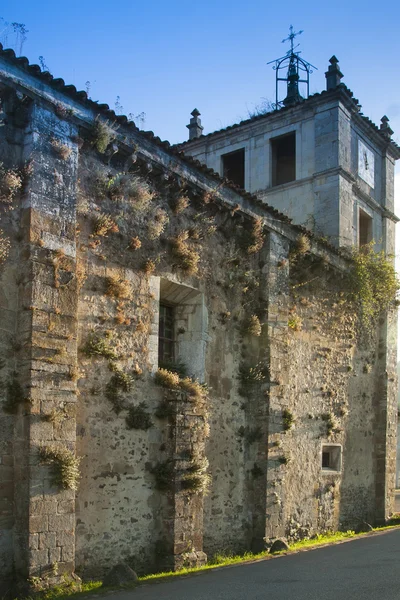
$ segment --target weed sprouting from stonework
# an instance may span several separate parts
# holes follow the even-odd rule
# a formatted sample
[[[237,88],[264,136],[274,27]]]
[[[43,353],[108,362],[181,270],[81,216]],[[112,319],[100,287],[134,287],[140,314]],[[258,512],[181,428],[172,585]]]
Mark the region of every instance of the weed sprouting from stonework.
[[[325,413],[321,415],[322,420],[325,422],[326,426],[326,432],[327,436],[333,435],[331,434],[334,433],[338,433],[342,430],[341,429],[337,420],[335,416],[332,412],[328,413]]]
[[[283,411],[282,415],[283,427],[284,431],[286,431],[290,430],[293,426],[294,422],[294,418],[293,414],[289,409],[285,408]]]
[[[104,154],[109,144],[115,139],[116,135],[109,123],[100,119],[98,116],[94,121],[92,133],[93,137],[93,144],[96,149],[99,153]]]
[[[159,361],[159,368],[165,369],[179,375],[179,377],[185,377],[187,374],[187,366],[183,361],[179,359],[174,360],[164,361]]]
[[[102,237],[106,236],[109,232],[118,232],[118,227],[110,214],[101,213],[95,217],[95,221],[93,227],[93,235]]]
[[[374,241],[358,250],[354,249],[351,255],[353,262],[353,266],[350,270],[349,279],[351,298],[360,305],[361,321],[367,329],[371,329],[373,322],[379,314],[395,306],[396,300],[400,287],[400,282],[396,274],[393,261],[389,260],[383,251],[379,252],[374,252]]]
[[[165,227],[169,220],[169,218],[167,214],[164,210],[159,208],[155,213],[151,221],[149,222],[147,230],[148,232],[148,236],[150,240],[154,240],[160,237],[163,232]]]
[[[181,488],[187,493],[193,494],[206,493],[208,490],[211,483],[211,475],[207,471],[210,463],[206,457],[200,458],[195,457],[190,462],[188,467],[184,469],[181,475]]]
[[[311,246],[309,237],[304,234],[300,234],[296,240],[291,251],[291,258],[297,258],[304,255],[310,251]]]
[[[200,258],[199,253],[188,245],[187,241],[189,236],[188,231],[182,231],[174,238],[170,239],[173,256],[177,259],[177,266],[188,275],[195,275],[198,271],[198,265]]]
[[[135,176],[131,176],[128,183],[127,188],[127,196],[131,203],[132,207],[140,211],[147,209],[155,194],[152,190],[149,184],[143,179],[139,177]]]
[[[74,115],[74,111],[72,108],[68,108],[64,106],[64,105],[60,103],[56,103],[54,107],[55,113],[60,119],[65,119],[69,118]]]
[[[196,380],[194,380],[189,377],[184,377],[186,378],[180,380],[179,385],[180,389],[184,391],[192,401],[201,401],[206,399],[208,395],[208,390],[206,385],[200,383]]]
[[[156,372],[154,381],[158,385],[165,388],[170,389],[174,389],[178,388],[180,382],[180,378],[178,374],[167,370],[167,369],[161,368]]]
[[[247,248],[247,254],[253,254],[259,252],[262,248],[264,244],[263,224],[263,220],[260,218],[256,218],[258,219],[254,219],[250,232],[250,242]]]
[[[142,243],[138,237],[136,236],[134,237],[132,237],[129,244],[129,248],[132,250],[137,250],[141,248],[142,244]]]
[[[168,460],[160,462],[153,466],[150,471],[155,477],[156,488],[161,491],[167,491],[172,489],[174,485],[175,479],[175,473],[174,462],[172,459],[168,459]]]
[[[151,259],[147,259],[143,265],[143,270],[145,274],[149,276],[150,275],[155,272],[156,266],[155,262]]]
[[[92,334],[88,339],[82,349],[82,350],[88,357],[97,356],[101,356],[110,360],[116,360],[118,356],[108,340],[100,337],[98,335]]]
[[[66,160],[71,156],[72,152],[72,148],[71,148],[60,140],[56,138],[51,138],[50,143],[56,155],[62,160]]]
[[[106,295],[118,299],[131,299],[132,295],[132,288],[130,283],[128,280],[124,279],[117,275],[111,275],[106,278]]]
[[[10,247],[10,242],[9,238],[5,236],[2,230],[0,228],[0,266],[6,259],[9,253]]]
[[[56,409],[52,409],[51,412],[43,416],[43,418],[46,422],[50,422],[57,427],[62,424],[63,421],[67,418],[67,414],[65,410]]]
[[[101,176],[96,179],[99,196],[108,195],[112,201],[122,201],[126,203],[132,208],[139,211],[143,211],[147,209],[155,195],[149,183],[140,177],[126,172],[121,172],[107,179]]]
[[[138,405],[133,405],[128,408],[128,414],[126,418],[126,424],[128,429],[135,429],[146,430],[152,427],[153,423],[149,413],[147,411],[147,406],[145,402],[142,402]]]
[[[75,456],[73,452],[66,448],[51,448],[46,446],[39,448],[39,455],[41,460],[45,463],[51,464],[52,468],[53,481],[55,485],[58,485],[65,489],[77,490],[80,476],[79,468],[80,458]]]
[[[179,196],[179,197],[172,201],[171,202],[171,206],[172,210],[175,215],[179,214],[185,210],[187,209],[190,204],[190,199],[186,196]]]
[[[246,333],[253,336],[260,336],[262,331],[261,324],[259,319],[257,315],[251,315],[245,323],[244,329],[245,333]]]
[[[222,324],[224,324],[228,323],[231,319],[232,315],[230,311],[222,311],[219,315],[219,319]]]
[[[133,384],[133,377],[129,374],[118,369],[115,372],[111,379],[113,385],[119,389],[125,392],[129,392]]]
[[[84,263],[80,261],[78,261],[76,265],[75,277],[76,279],[78,289],[79,291],[82,287],[87,278],[87,275]]]
[[[302,320],[300,316],[296,314],[293,314],[288,320],[288,327],[294,331],[300,331],[302,328]]]
[[[0,161],[0,202],[11,205],[15,195],[22,187],[22,178],[19,172],[15,169],[6,169]]]
[[[122,394],[130,391],[132,387],[133,381],[133,376],[123,371],[116,367],[115,366],[114,373],[107,384],[105,390],[105,395],[107,399],[113,405],[113,409],[116,414],[119,414],[126,406],[126,401]]]
[[[159,368],[155,376],[155,383],[167,389],[175,390],[179,389],[186,393],[188,399],[195,402],[205,400],[208,395],[208,391],[207,386],[189,377],[185,377],[181,379],[178,373],[163,368]]]
[[[239,377],[240,381],[244,384],[250,384],[261,383],[265,382],[268,378],[269,374],[269,366],[262,362],[260,362],[253,366],[241,365],[239,369]]]

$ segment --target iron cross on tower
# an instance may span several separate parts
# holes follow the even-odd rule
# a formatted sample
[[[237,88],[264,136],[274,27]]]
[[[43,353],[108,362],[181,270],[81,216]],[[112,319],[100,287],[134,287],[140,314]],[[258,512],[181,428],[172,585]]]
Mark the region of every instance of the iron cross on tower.
[[[290,41],[290,50],[282,57],[268,64],[275,63],[273,68],[276,72],[276,99],[275,108],[276,110],[283,106],[293,106],[303,101],[304,99],[299,90],[299,85],[301,83],[307,98],[309,95],[309,77],[315,67],[300,57],[300,51],[294,52],[298,45],[294,46],[294,41],[297,36],[303,33],[303,29],[295,33],[293,26],[290,25],[288,37],[281,41],[284,43]],[[285,84],[282,92],[287,95],[282,98],[283,94],[279,92],[281,82]]]
[[[294,29],[292,25],[290,25],[289,32],[290,30],[289,36],[281,41],[283,42],[281,43],[285,43],[286,41],[290,41],[291,45],[290,53],[292,54],[295,47],[294,46],[294,38],[303,33],[303,29],[298,32],[294,32]],[[289,55],[289,50],[288,53]]]

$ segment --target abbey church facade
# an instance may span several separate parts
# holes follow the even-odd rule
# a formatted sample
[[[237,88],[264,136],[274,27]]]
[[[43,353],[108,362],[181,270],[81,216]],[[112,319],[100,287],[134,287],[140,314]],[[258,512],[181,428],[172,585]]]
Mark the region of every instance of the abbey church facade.
[[[395,478],[397,409],[395,286],[386,256],[394,254],[394,163],[400,154],[385,116],[378,127],[361,114],[359,104],[344,84],[337,60],[333,56],[326,74],[327,90],[309,97],[296,97],[293,76],[282,108],[205,136],[196,109],[189,125],[189,141],[174,147],[132,123],[9,50],[0,51],[0,504],[0,590],[6,593],[14,584],[51,585],[62,576],[101,577],[114,564],[125,561],[139,573],[203,564],[217,552],[261,551],[279,537],[294,540],[328,530],[357,527],[361,522],[382,523],[393,513]],[[369,256],[367,267],[385,269],[387,294],[378,308],[375,295],[366,303],[355,266],[360,256]],[[344,251],[365,247],[365,253]]]

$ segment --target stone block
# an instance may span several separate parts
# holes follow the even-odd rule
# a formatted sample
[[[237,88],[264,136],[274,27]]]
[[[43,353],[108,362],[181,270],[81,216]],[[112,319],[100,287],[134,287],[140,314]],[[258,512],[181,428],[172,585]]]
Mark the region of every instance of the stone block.
[[[49,531],[55,532],[62,531],[73,531],[75,523],[74,515],[69,514],[53,515],[49,515],[48,522],[48,527]]]
[[[39,548],[39,534],[30,534],[28,540],[28,546],[29,550],[38,550]]]
[[[50,564],[59,563],[62,559],[62,555],[61,548],[57,547],[51,547],[53,548],[49,548],[49,560]]]
[[[49,520],[47,515],[42,515],[38,516],[30,516],[29,519],[29,532],[32,533],[39,533],[48,531],[49,527]]]
[[[57,531],[56,534],[56,545],[59,546],[66,546],[64,547],[74,546],[75,542],[75,535],[73,531]]]
[[[45,550],[29,550],[29,565],[31,569],[35,569],[48,566],[49,562],[49,552],[46,548]]]
[[[71,562],[75,560],[75,547],[72,545],[68,546],[63,546],[60,548],[61,552],[61,559],[59,559],[63,562]]]
[[[57,506],[57,500],[55,499],[41,498],[43,499],[34,500],[30,501],[29,510],[30,515],[34,516],[43,515],[47,515],[55,513]]]
[[[40,533],[39,536],[39,545],[38,549],[41,550],[53,548],[57,547],[56,546],[56,533],[54,532],[46,532],[44,533]]]

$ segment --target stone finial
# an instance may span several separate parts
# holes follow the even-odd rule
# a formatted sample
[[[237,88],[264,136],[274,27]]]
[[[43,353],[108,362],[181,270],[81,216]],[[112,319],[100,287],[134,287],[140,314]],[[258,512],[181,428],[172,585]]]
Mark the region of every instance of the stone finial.
[[[191,113],[192,117],[190,121],[189,125],[185,126],[189,129],[189,140],[197,139],[201,136],[204,128],[201,124],[201,120],[199,117],[201,113],[200,113],[196,107]]]
[[[385,114],[381,119],[380,131],[387,137],[390,138],[394,132],[393,131],[389,125],[389,120],[388,118]]]
[[[327,91],[334,89],[341,83],[341,79],[343,75],[340,70],[338,59],[333,55],[329,61],[330,63],[328,70],[325,74],[326,80],[327,81],[326,86]]]

